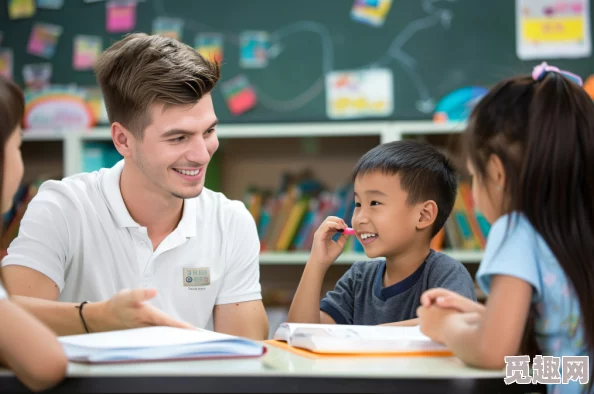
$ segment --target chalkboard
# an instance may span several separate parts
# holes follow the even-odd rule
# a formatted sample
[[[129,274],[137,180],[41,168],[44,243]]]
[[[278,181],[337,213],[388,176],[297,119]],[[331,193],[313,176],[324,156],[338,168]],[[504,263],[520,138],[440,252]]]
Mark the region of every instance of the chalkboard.
[[[506,76],[530,71],[535,62],[523,62],[518,59],[515,48],[515,2],[511,0],[394,0],[384,25],[377,27],[355,21],[349,16],[354,0],[141,0],[137,6],[137,21],[134,31],[151,32],[153,19],[159,16],[178,17],[184,20],[182,41],[194,46],[195,34],[207,32],[223,33],[224,40],[223,81],[244,74],[256,90],[258,102],[255,108],[239,116],[231,115],[220,88],[212,94],[218,116],[224,122],[288,122],[329,121],[326,111],[325,74],[334,70],[355,70],[377,65],[390,69],[393,73],[394,107],[392,115],[383,119],[411,120],[431,118],[433,103],[456,88],[474,85],[486,86]],[[123,36],[106,32],[106,5],[104,1],[87,3],[82,0],[67,0],[61,10],[38,9],[31,19],[9,20],[6,4],[9,0],[2,0],[0,10],[0,29],[4,34],[2,46],[13,48],[15,81],[22,83],[21,69],[24,64],[46,62],[41,58],[28,54],[26,48],[32,26],[36,21],[62,25],[63,31],[53,59],[53,84],[95,85],[93,71],[74,71],[72,63],[73,38],[76,34],[102,35],[104,48]],[[266,67],[258,69],[242,68],[239,61],[239,35],[246,30],[267,31],[275,50]],[[569,69],[584,77],[594,72],[593,58],[551,61],[560,67]]]

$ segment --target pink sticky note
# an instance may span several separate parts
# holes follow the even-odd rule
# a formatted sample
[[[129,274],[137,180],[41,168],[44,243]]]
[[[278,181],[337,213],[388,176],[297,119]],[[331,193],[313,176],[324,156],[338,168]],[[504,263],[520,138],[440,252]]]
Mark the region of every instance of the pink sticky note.
[[[239,115],[247,111],[255,106],[257,101],[255,93],[252,88],[247,88],[232,97],[228,99],[228,104],[230,111],[233,115]]]
[[[107,3],[106,16],[106,29],[108,32],[115,33],[128,32],[134,29],[136,22],[136,0],[124,1],[115,1],[111,1]]]
[[[92,69],[102,50],[102,39],[98,36],[92,36],[80,35],[75,37],[74,41],[73,56],[73,68],[77,70],[85,70]]]

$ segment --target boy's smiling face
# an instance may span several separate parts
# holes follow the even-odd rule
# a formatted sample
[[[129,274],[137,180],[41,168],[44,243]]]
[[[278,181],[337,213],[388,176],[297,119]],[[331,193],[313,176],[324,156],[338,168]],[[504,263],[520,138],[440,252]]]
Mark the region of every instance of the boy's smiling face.
[[[424,203],[414,204],[408,204],[408,193],[401,188],[400,178],[398,174],[389,175],[378,170],[357,175],[354,184],[355,207],[352,220],[354,230],[358,239],[363,245],[366,255],[371,258],[382,257],[389,259],[402,253],[409,247],[413,245],[418,245],[418,227]]]

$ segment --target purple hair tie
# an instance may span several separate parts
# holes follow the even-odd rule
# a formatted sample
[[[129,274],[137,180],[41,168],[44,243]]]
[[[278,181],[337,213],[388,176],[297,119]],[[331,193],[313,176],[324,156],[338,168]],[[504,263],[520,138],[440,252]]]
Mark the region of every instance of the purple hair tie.
[[[583,82],[581,78],[577,75],[573,73],[564,70],[560,70],[559,68],[549,65],[545,62],[543,62],[539,65],[535,66],[532,73],[532,77],[534,81],[539,81],[545,77],[548,72],[554,72],[559,74],[565,77],[571,81],[579,85],[579,86],[583,86]]]

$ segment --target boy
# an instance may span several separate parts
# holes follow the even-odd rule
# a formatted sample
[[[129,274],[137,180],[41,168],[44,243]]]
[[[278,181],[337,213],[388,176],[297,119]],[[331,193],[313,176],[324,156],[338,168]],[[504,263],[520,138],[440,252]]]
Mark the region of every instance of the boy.
[[[338,217],[328,217],[316,231],[311,253],[289,312],[288,321],[307,323],[374,325],[390,323],[397,325],[417,325],[416,310],[420,303],[420,296],[427,289],[437,287],[447,288],[476,301],[472,279],[464,266],[456,260],[430,249],[430,241],[443,226],[453,207],[457,191],[456,174],[445,156],[429,145],[413,141],[398,141],[380,145],[366,153],[356,165],[353,172],[355,207],[352,220],[354,231],[369,258],[386,257],[380,260],[355,262],[319,305],[319,296],[325,274],[344,248],[348,235],[342,234],[336,242],[331,239],[338,231],[347,228],[346,223]]]

